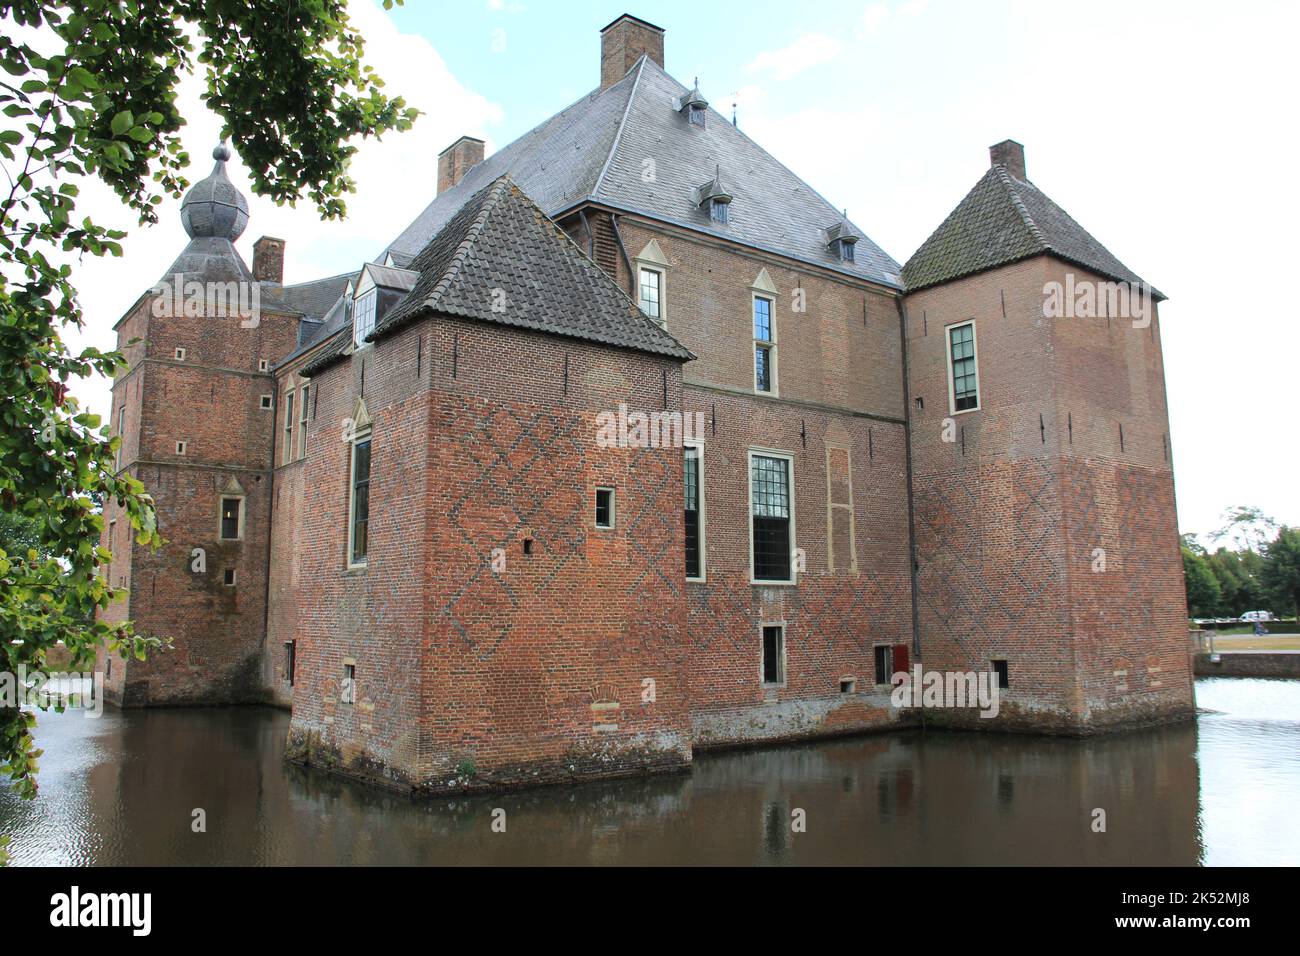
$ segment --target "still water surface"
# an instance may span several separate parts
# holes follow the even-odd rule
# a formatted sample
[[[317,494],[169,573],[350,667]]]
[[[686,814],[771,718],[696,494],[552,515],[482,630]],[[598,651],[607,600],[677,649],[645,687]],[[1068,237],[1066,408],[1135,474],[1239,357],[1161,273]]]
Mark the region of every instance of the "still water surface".
[[[985,734],[909,732],[763,750],[699,756],[691,774],[468,799],[416,802],[282,763],[288,715],[261,709],[107,712],[96,721],[75,713],[39,716],[40,796],[30,803],[0,792],[0,833],[12,835],[14,864],[137,865],[524,864],[989,864],[1298,865],[1300,854],[1300,681],[1206,678],[1197,682],[1198,706],[1211,710],[1194,723],[1091,740],[1046,739]],[[806,810],[807,832],[791,833],[791,812]],[[191,832],[192,811],[206,810],[207,833]],[[493,808],[506,810],[506,833],[492,832]],[[1092,832],[1093,809],[1106,810],[1107,832]]]

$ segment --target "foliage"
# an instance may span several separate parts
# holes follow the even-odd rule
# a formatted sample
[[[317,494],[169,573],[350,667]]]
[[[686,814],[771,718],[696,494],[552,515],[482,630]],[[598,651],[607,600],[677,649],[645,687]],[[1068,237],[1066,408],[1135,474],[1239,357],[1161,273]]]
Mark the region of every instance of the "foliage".
[[[1185,545],[1182,549],[1182,554],[1186,585],[1186,592],[1189,615],[1193,617],[1213,617],[1218,611],[1222,597],[1220,585],[1204,553],[1198,554]]]
[[[1273,542],[1267,547],[1261,574],[1261,579],[1274,603],[1286,613],[1300,616],[1300,529],[1283,527]]]
[[[216,113],[251,171],[254,191],[284,204],[306,193],[324,217],[342,217],[354,139],[410,127],[416,112],[382,93],[380,79],[362,61],[363,43],[337,0],[0,0],[0,159],[7,182],[0,183],[0,511],[13,526],[34,528],[38,541],[9,539],[0,551],[0,671],[39,670],[58,640],[84,666],[102,645],[111,653],[142,658],[161,641],[136,634],[128,622],[108,622],[99,613],[123,595],[105,579],[111,555],[100,543],[103,505],[112,501],[142,546],[159,544],[152,501],[139,481],[114,466],[119,440],[68,394],[69,382],[122,370],[122,356],[89,348],[72,354],[61,332],[83,324],[71,263],[86,256],[121,255],[122,232],[103,228],[77,212],[78,183],[97,177],[145,224],[153,222],[164,195],[179,196],[187,186],[176,89],[182,76],[199,69],[206,78],[205,104]],[[37,752],[32,742],[33,713],[0,706],[0,767],[24,797],[34,796]]]

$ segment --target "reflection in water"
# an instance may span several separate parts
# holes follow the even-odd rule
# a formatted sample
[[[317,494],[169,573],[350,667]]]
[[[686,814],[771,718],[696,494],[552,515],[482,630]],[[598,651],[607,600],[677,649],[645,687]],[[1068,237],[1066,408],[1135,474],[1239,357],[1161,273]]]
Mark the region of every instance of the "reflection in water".
[[[900,733],[773,749],[700,756],[690,774],[485,797],[416,801],[282,763],[287,714],[257,709],[109,712],[97,721],[73,713],[41,715],[37,741],[43,748],[40,797],[30,804],[0,793],[0,832],[12,835],[17,864],[714,864],[1157,864],[1296,864],[1300,855],[1300,682],[1217,679],[1198,681],[1199,704],[1214,711],[1191,724],[1086,740],[957,733]],[[193,810],[206,811],[207,833],[191,832]],[[1107,833],[1091,831],[1096,808],[1106,810]],[[492,810],[506,812],[506,833],[492,832]],[[807,832],[791,832],[794,814],[804,811]]]

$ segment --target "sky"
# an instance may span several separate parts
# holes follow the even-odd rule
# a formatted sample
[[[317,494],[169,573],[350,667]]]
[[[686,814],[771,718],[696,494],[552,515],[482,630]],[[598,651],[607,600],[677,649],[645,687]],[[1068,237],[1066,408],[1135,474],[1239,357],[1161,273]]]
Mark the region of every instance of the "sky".
[[[1053,2],[1045,0],[806,0],[799,3],[660,0],[413,0],[387,13],[378,0],[350,0],[350,15],[367,39],[366,56],[395,93],[425,112],[411,131],[361,143],[351,171],[359,185],[345,222],[322,223],[308,201],[289,209],[252,196],[237,157],[228,172],[250,201],[250,225],[237,246],[248,262],[257,236],[285,238],[287,283],[350,271],[382,249],[436,193],[436,154],[461,135],[478,135],[495,151],[599,85],[599,29],[626,11],[665,28],[666,70],[688,86],[697,76],[706,98],[750,135],[830,200],[900,263],[906,260],[988,168],[988,145],[1010,137],[1025,144],[1028,176],[1129,266],[1169,296],[1161,315],[1180,528],[1206,537],[1229,506],[1254,505],[1281,522],[1300,527],[1296,412],[1300,326],[1294,300],[1270,296],[1300,260],[1300,190],[1294,170],[1300,137],[1293,96],[1300,88],[1300,4],[1292,2]],[[71,342],[113,348],[112,324],[159,278],[186,243],[175,200],[164,203],[158,226],[141,230],[105,190],[86,189],[82,207],[98,221],[131,229],[123,259],[81,263],[76,276],[89,327]],[[199,102],[200,82],[193,78],[180,91],[193,181],[207,175],[220,124]],[[103,414],[110,407],[107,384],[83,383],[73,392]]]

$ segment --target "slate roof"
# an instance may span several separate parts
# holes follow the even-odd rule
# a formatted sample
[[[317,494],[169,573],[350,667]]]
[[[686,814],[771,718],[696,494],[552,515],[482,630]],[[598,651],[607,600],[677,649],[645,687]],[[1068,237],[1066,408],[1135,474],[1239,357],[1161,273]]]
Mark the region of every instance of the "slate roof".
[[[1017,178],[1003,165],[994,165],[905,264],[902,274],[908,292],[913,291],[1047,253],[1097,273],[1108,279],[1136,284],[1144,282],[1071,217],[1028,180]],[[1153,296],[1159,301],[1166,297],[1153,289]]]
[[[670,334],[643,314],[617,284],[589,259],[508,176],[501,176],[471,197],[411,261],[410,269],[420,275],[408,295],[379,320],[369,339],[377,341],[423,315],[438,313],[536,331],[685,360],[695,357]],[[312,375],[346,355],[351,344],[350,328],[339,327],[325,347],[302,371]]]
[[[460,183],[436,197],[386,250],[406,255],[421,248],[472,196],[505,173],[553,219],[585,200],[676,224],[900,289],[900,266],[861,232],[854,262],[842,262],[828,246],[827,230],[842,222],[843,214],[716,111],[709,109],[705,128],[696,127],[674,107],[689,91],[646,56],[625,77],[605,90],[591,93],[468,171]],[[714,223],[698,204],[698,189],[719,171],[733,199],[727,225]],[[646,182],[647,160],[654,160],[652,181]]]
[[[262,294],[277,306],[301,314],[311,320],[321,321],[333,308],[349,282],[357,279],[358,273],[354,272],[287,286],[263,286]]]

